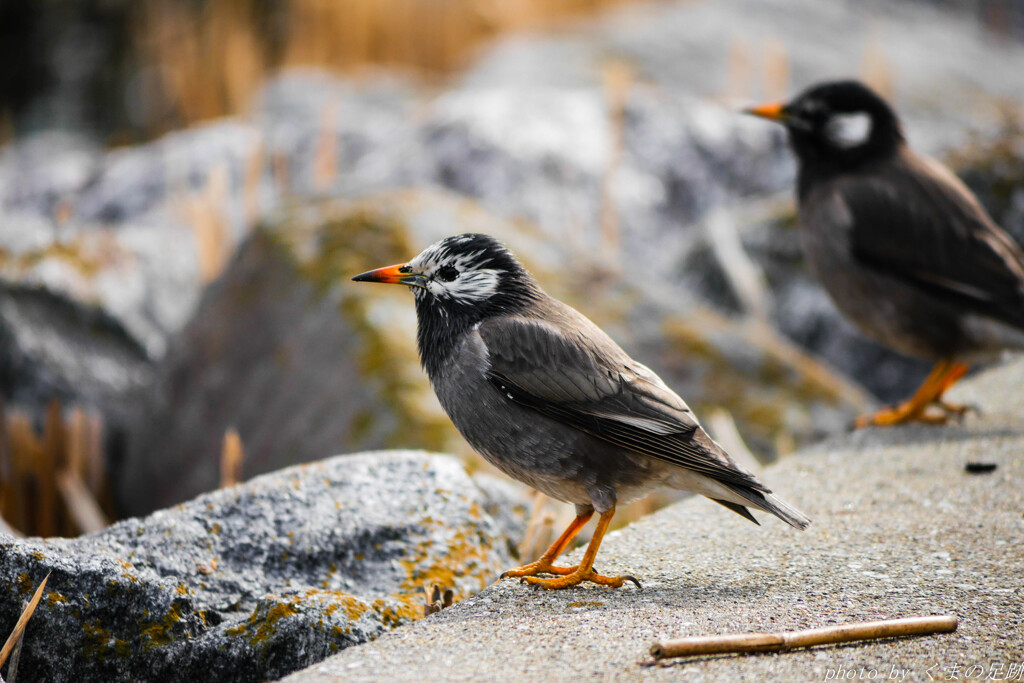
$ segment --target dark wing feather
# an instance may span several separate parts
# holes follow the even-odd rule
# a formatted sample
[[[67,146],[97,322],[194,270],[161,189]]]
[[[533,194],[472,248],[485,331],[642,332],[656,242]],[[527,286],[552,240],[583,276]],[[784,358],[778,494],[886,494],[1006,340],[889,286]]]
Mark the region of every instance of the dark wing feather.
[[[992,221],[967,188],[951,173],[936,162],[917,156],[907,149],[893,162],[869,175],[847,176],[837,181],[836,187],[851,215],[851,246],[854,257],[864,264],[911,284],[972,312],[981,313],[1019,327],[1024,327],[1024,254],[1016,243]]]
[[[510,399],[561,422],[623,448],[681,466],[722,482],[766,492],[770,491],[741,469],[702,432],[686,404],[647,368],[629,358],[608,336],[572,309],[558,307],[562,324],[521,317],[494,318],[483,323],[478,330],[488,349],[490,366],[487,375],[492,384]]]

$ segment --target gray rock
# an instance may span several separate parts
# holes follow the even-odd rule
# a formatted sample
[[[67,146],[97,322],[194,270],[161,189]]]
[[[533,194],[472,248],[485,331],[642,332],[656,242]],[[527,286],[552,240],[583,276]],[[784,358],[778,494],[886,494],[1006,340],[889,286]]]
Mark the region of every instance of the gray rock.
[[[335,236],[345,241],[327,247],[315,266],[305,270],[279,236],[258,230],[239,251],[224,276],[205,291],[195,317],[175,340],[160,367],[155,383],[141,393],[145,410],[124,465],[113,473],[121,507],[130,514],[140,514],[184,500],[217,487],[220,480],[219,452],[226,430],[236,429],[245,447],[244,478],[320,458],[324,453],[357,451],[393,444],[400,433],[408,446],[442,446],[424,436],[432,427],[426,420],[403,422],[390,406],[401,401],[401,380],[391,379],[386,365],[371,383],[363,380],[365,365],[381,362],[372,357],[376,336],[365,329],[358,295],[346,288],[328,287],[319,278],[347,280],[344,253],[358,246],[386,262],[400,261],[399,235],[377,234],[370,228],[357,232],[343,220]]]
[[[622,7],[590,21],[579,22],[572,31],[512,36],[483,54],[461,80],[461,89],[541,87],[601,89],[608,61],[619,60],[630,64],[641,81],[652,83],[667,92],[721,101],[735,108],[765,97],[782,97],[779,86],[801,89],[816,81],[849,76],[867,77],[890,90],[897,107],[908,117],[917,144],[932,154],[958,146],[972,130],[989,132],[1001,119],[1002,100],[1023,103],[1024,45],[996,39],[965,11],[940,11],[926,3],[861,2],[802,0],[724,0],[713,3],[676,2]],[[959,101],[971,102],[971,106],[948,106]]]
[[[510,561],[506,540],[486,508],[509,503],[487,497],[454,459],[413,452],[376,452],[327,460],[277,472],[142,518],[127,519],[99,533],[74,539],[0,539],[0,631],[9,632],[20,612],[22,601],[49,572],[46,592],[28,627],[19,673],[27,679],[55,681],[212,680],[256,681],[273,679],[422,616],[423,586],[435,583],[452,588],[459,600],[486,586]]]
[[[51,400],[84,402],[99,408],[107,419],[108,435],[122,431],[137,418],[133,396],[152,381],[153,373],[150,361],[144,349],[113,319],[101,309],[78,305],[44,289],[0,283],[0,372],[6,391],[5,401],[40,412]]]

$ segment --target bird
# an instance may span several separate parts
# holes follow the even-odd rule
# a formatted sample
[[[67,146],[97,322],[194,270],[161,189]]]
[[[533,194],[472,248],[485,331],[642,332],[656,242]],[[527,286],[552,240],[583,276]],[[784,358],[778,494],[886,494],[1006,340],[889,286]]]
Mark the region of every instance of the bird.
[[[934,363],[931,372],[910,399],[856,419],[855,427],[886,426],[918,422],[938,424],[961,418],[970,407],[946,402],[943,394],[975,364],[995,359],[1003,350],[1024,348],[1024,253],[1019,245],[990,218],[974,194],[944,164],[916,152],[908,145],[899,116],[883,98],[858,80],[843,80],[815,84],[788,102],[769,102],[744,111],[784,125],[798,164],[796,190],[801,240],[807,262],[838,308],[863,334],[905,355],[921,357]]]
[[[534,278],[501,242],[485,234],[460,234],[433,243],[407,263],[380,268],[353,277],[355,281],[407,285],[413,294],[417,319],[417,342],[421,363],[444,410],[467,442],[501,472],[555,499],[575,505],[575,520],[537,561],[502,573],[545,589],[561,589],[587,582],[617,588],[629,581],[641,587],[634,576],[603,576],[593,569],[594,560],[617,507],[661,486],[702,494],[757,524],[748,506],[764,511],[801,530],[810,522],[804,515],[778,498],[752,474],[741,468],[704,430],[686,403],[653,372],[632,358],[601,329],[578,311],[545,293]],[[597,511],[599,517],[594,534],[579,564],[564,568],[553,563]]]

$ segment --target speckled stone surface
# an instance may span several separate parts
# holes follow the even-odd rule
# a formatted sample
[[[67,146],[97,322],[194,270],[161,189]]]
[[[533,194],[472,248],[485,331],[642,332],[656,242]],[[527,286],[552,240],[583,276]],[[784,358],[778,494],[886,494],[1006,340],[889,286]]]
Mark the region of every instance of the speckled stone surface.
[[[763,480],[814,520],[803,534],[769,518],[759,528],[701,498],[683,501],[607,537],[596,564],[603,573],[630,573],[642,579],[644,590],[585,588],[548,594],[508,579],[443,612],[344,652],[287,679],[291,683],[384,680],[679,680],[692,681],[961,680],[1018,675],[1024,667],[1024,386],[1024,361],[1019,360],[981,373],[951,394],[952,399],[977,403],[983,411],[958,426],[869,430],[837,438],[765,470]],[[951,613],[961,618],[954,634],[828,647],[778,654],[714,657],[649,667],[648,648],[654,640],[682,636],[801,629],[857,621]],[[966,462],[995,463],[998,469],[988,474],[967,474]]]
[[[422,617],[423,585],[438,582],[463,597],[487,585],[510,561],[506,533],[516,522],[491,518],[516,516],[504,493],[490,485],[486,494],[453,458],[412,451],[387,451],[336,457],[275,472],[144,517],[124,520],[100,532],[76,538],[17,539],[0,533],[0,633],[7,635],[20,614],[22,603],[46,575],[50,576],[43,599],[27,626],[18,681],[261,681],[277,679],[347,647],[373,639],[385,631]]]

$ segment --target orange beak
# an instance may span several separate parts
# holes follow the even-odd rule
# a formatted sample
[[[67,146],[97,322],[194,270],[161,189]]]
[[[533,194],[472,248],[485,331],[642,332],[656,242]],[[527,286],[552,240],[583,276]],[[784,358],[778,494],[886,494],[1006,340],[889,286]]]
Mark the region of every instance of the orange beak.
[[[785,109],[785,102],[771,102],[742,110],[744,113],[779,122],[785,121],[788,118]]]
[[[373,282],[391,284],[399,284],[418,287],[425,288],[425,278],[421,275],[413,274],[408,265],[403,263],[372,270],[353,277],[352,280],[359,282]]]

